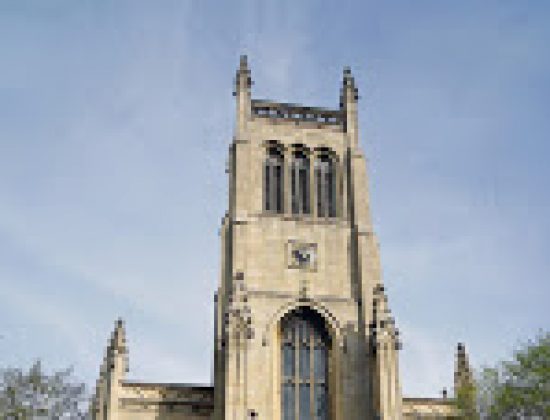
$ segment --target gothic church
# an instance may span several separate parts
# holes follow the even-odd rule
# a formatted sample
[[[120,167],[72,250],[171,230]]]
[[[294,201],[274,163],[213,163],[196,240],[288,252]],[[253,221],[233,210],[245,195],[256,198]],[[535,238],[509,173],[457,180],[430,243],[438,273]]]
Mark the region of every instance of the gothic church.
[[[251,72],[243,55],[235,78],[236,116],[234,137],[229,149],[229,204],[221,229],[222,259],[221,277],[215,299],[214,383],[206,385],[143,383],[126,379],[128,351],[123,323],[119,319],[109,342],[91,406],[92,418],[115,420],[205,420],[327,420],[457,418],[459,414],[452,398],[403,398],[400,389],[398,355],[400,345],[399,334],[390,311],[380,272],[379,248],[371,220],[365,157],[359,146],[357,107],[358,93],[350,69],[344,70],[339,109],[327,109],[251,98]],[[470,370],[463,345],[459,347],[454,383],[468,377]]]

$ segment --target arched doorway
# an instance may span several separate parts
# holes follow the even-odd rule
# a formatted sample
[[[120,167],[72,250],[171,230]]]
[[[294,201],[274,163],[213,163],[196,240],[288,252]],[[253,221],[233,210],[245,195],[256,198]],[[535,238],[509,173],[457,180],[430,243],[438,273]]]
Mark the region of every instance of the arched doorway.
[[[281,406],[282,420],[329,420],[329,386],[328,369],[330,344],[330,338],[324,320],[319,314],[308,308],[300,308],[285,315],[281,322]]]

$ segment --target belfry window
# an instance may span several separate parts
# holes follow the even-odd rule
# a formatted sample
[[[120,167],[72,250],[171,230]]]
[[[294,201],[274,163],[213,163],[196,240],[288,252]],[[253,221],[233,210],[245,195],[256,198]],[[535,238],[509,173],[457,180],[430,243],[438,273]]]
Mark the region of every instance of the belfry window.
[[[264,210],[273,213],[283,213],[283,174],[284,160],[282,150],[276,145],[271,145],[267,150],[267,154],[264,166]]]
[[[281,386],[282,420],[329,420],[328,363],[330,340],[323,319],[310,309],[300,309],[289,314],[281,322],[281,375],[282,381]]]
[[[293,214],[310,214],[310,185],[309,187],[310,179],[309,158],[304,150],[296,150],[293,154],[290,170],[291,176],[291,208]]]
[[[315,160],[315,172],[317,215],[320,217],[336,217],[337,210],[336,207],[336,174],[335,161],[334,157],[327,153],[323,153]]]

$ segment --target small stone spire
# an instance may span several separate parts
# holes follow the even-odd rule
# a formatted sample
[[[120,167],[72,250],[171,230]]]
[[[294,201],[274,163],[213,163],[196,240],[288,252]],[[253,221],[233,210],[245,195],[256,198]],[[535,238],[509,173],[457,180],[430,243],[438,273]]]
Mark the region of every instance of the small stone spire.
[[[248,61],[246,55],[240,55],[240,61],[239,66],[236,73],[235,84],[235,90],[234,95],[239,95],[239,93],[248,91],[249,93],[252,83],[251,76],[251,72],[248,66]]]
[[[242,139],[246,132],[246,126],[251,117],[251,87],[252,85],[251,72],[248,66],[247,55],[241,55],[239,66],[236,73],[235,84],[235,89],[233,93],[236,98],[236,124],[235,137],[238,139]]]
[[[355,84],[355,80],[351,72],[350,67],[345,66],[343,73],[343,79],[340,94],[340,108],[344,115],[344,126],[345,132],[349,134],[351,143],[355,148],[358,144],[357,131],[357,111],[358,91]]]
[[[102,364],[100,368],[100,376],[96,385],[96,390],[91,402],[91,413],[93,419],[105,418],[112,419],[118,419],[119,398],[121,390],[122,383],[128,370],[128,349],[126,343],[126,337],[124,323],[122,319],[118,318],[115,323],[115,327],[110,336]]]
[[[471,387],[473,384],[473,375],[464,343],[458,343],[457,348],[455,369],[454,378],[454,391],[456,397],[458,390],[464,387]]]
[[[122,318],[118,318],[115,323],[115,327],[112,333],[107,350],[107,356],[110,361],[117,363],[123,363],[120,367],[120,372],[125,374],[128,370],[128,349],[126,339],[126,334],[124,322]]]
[[[111,345],[110,347],[114,350],[120,350],[125,349],[126,345],[125,340],[125,331],[124,322],[122,318],[118,318],[115,322],[115,328],[112,334],[111,339]]]
[[[352,74],[350,66],[345,66],[343,72],[343,79],[341,91],[340,104],[342,108],[345,108],[347,103],[352,103],[357,102],[358,98],[358,89],[356,88],[354,76]]]
[[[351,68],[349,66],[345,66],[343,72],[343,82],[344,86],[350,86],[351,88],[355,88],[355,81],[351,71]]]

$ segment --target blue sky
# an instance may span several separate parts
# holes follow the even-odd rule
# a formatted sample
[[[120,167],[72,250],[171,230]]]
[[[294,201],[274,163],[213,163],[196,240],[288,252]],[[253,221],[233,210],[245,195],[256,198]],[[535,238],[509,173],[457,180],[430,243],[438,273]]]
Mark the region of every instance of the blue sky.
[[[361,144],[368,158],[373,216],[380,242],[383,270],[391,305],[404,339],[401,367],[404,395],[432,396],[451,385],[455,344],[464,340],[476,367],[509,356],[514,346],[549,325],[550,177],[550,105],[550,3],[543,1],[419,1],[411,2],[245,1],[226,3],[200,1],[0,1],[0,359],[3,365],[24,366],[40,356],[52,369],[74,364],[78,376],[91,383],[96,379],[107,338],[118,315],[126,319],[130,352],[130,377],[150,381],[209,382],[211,374],[213,293],[218,281],[220,254],[218,231],[227,201],[225,162],[233,126],[232,82],[239,54],[248,53],[254,81],[253,96],[337,108],[342,68],[350,64],[360,89]]]

